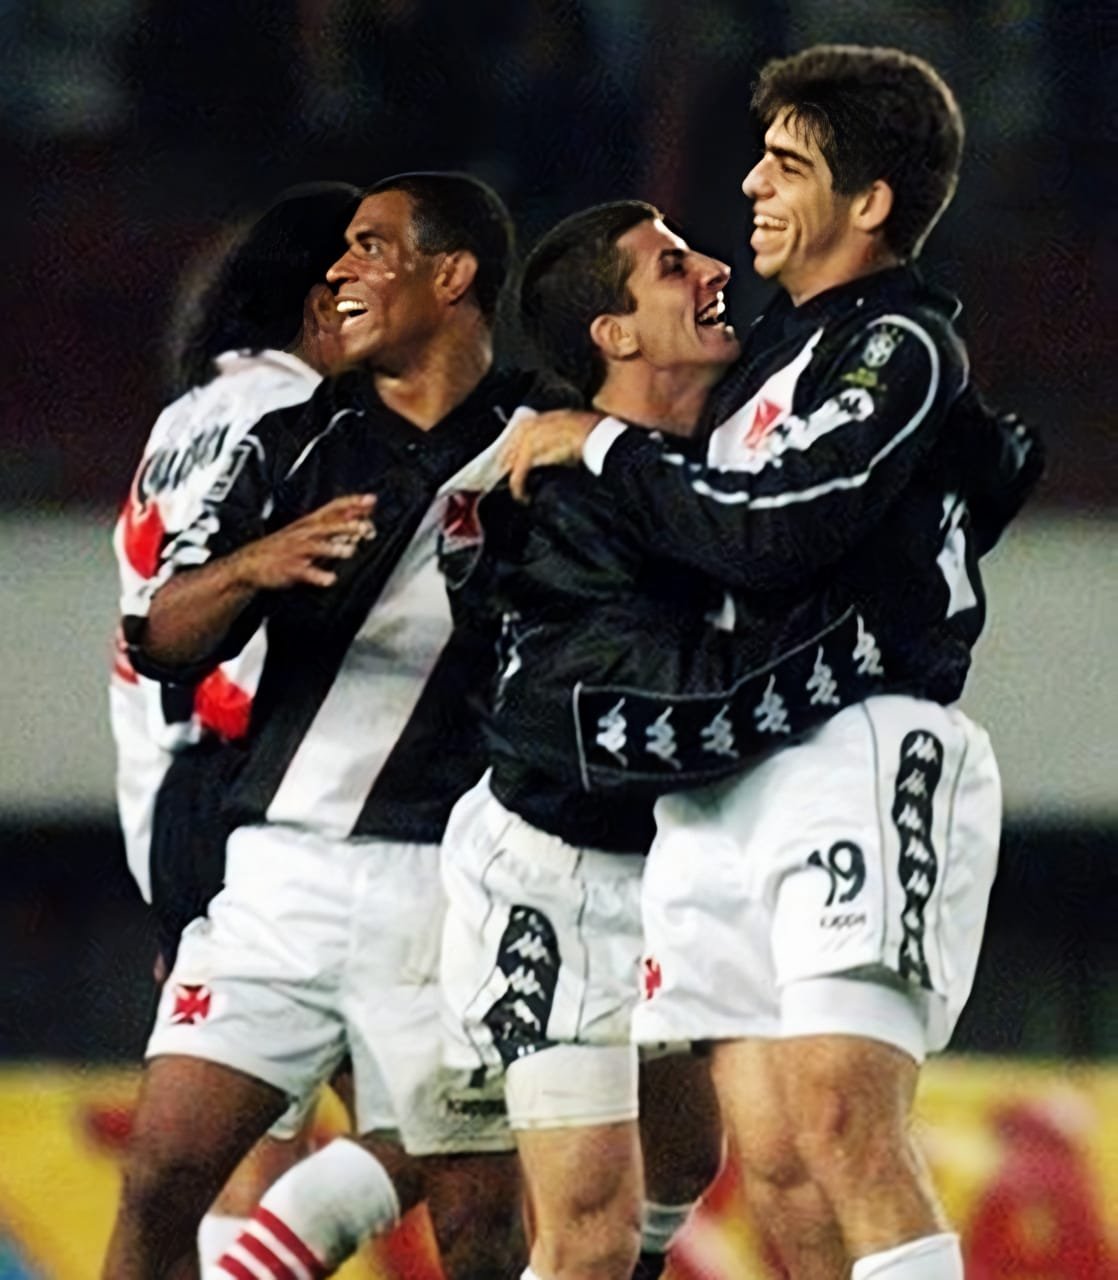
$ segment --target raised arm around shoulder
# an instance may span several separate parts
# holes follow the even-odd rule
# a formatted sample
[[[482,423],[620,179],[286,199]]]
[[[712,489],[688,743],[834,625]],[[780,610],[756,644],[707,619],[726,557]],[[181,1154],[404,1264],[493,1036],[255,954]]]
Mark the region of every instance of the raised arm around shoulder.
[[[691,463],[669,445],[638,430],[625,430],[609,441],[599,473],[616,501],[617,518],[629,524],[649,555],[692,566],[733,588],[756,589],[792,587],[838,559],[867,534],[903,489],[936,440],[949,407],[966,381],[965,357],[953,334],[935,330],[908,316],[884,316],[865,324],[795,412],[777,419],[759,441],[745,441],[749,428],[734,415],[711,436],[711,453],[721,465]]]
[[[597,412],[563,408],[528,416],[516,426],[502,452],[502,464],[509,474],[509,487],[514,497],[520,502],[527,501],[527,478],[532,469],[548,466],[577,465],[582,462],[584,445],[604,416]]]

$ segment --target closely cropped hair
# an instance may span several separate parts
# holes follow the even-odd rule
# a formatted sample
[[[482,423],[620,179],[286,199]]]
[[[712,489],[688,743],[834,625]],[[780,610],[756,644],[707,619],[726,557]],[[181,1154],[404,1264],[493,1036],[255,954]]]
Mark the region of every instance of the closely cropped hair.
[[[839,45],[818,45],[787,58],[770,61],[762,71],[752,99],[752,107],[765,128],[787,109],[818,146],[832,172],[834,191],[848,195],[865,189],[880,178],[890,184],[895,202],[883,229],[886,243],[901,259],[916,258],[927,236],[953,195],[957,184],[964,132],[963,120],[955,98],[938,73],[924,60],[896,49]]]
[[[190,280],[178,307],[169,341],[170,389],[174,397],[211,379],[215,371],[213,360],[227,350],[287,349],[295,342],[301,329],[306,295],[345,250],[345,230],[360,201],[359,189],[346,183],[314,183],[286,190],[266,212],[234,234],[231,244],[224,240],[218,261],[206,265],[201,282]]]
[[[626,284],[634,265],[630,256],[618,248],[617,241],[628,231],[643,222],[662,217],[658,209],[643,201],[627,200],[599,205],[569,216],[545,234],[531,252],[525,264],[519,295],[521,323],[546,364],[576,387],[588,401],[601,386],[606,370],[605,361],[590,335],[590,325],[599,314],[630,314],[637,306]]]
[[[430,254],[467,250],[477,259],[478,266],[471,292],[485,320],[491,325],[511,266],[514,249],[513,223],[507,208],[496,192],[485,183],[468,174],[452,172],[415,172],[390,176],[365,189],[365,197],[399,189],[409,196],[413,204],[413,223],[418,250]]]

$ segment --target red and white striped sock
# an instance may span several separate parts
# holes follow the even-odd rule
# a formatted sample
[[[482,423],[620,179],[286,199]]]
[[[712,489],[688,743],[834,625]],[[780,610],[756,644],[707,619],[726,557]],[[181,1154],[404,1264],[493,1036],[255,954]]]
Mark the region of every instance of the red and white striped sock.
[[[285,1222],[260,1205],[239,1238],[218,1260],[214,1269],[215,1275],[223,1278],[232,1277],[236,1280],[323,1280],[331,1273],[327,1267]]]
[[[204,1280],[312,1280],[331,1275],[367,1237],[391,1230],[400,1220],[400,1204],[392,1182],[380,1162],[355,1142],[338,1138],[288,1171],[267,1191],[245,1229],[210,1268],[203,1271]]]

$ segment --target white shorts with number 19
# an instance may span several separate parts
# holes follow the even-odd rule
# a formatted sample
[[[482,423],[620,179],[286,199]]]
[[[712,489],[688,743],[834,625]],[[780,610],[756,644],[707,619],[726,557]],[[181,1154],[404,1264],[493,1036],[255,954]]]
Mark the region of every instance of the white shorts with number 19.
[[[908,697],[883,695],[844,710],[806,739],[773,754],[741,776],[703,789],[666,797],[657,803],[657,835],[646,866],[643,889],[646,995],[633,1016],[638,1041],[842,1034],[864,1036],[894,1044],[918,1060],[946,1045],[972,987],[1000,839],[1001,795],[997,768],[986,733],[958,710]]]

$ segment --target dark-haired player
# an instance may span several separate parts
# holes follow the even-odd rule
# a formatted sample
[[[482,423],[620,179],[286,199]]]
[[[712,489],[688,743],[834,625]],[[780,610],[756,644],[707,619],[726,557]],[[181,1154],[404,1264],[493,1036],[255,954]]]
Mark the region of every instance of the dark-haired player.
[[[706,459],[700,464],[619,420],[541,421],[511,449],[515,488],[532,463],[582,458],[642,554],[720,579],[744,603],[832,583],[867,613],[848,659],[878,673],[892,692],[841,710],[811,733],[796,732],[813,700],[833,696],[834,668],[824,654],[796,677],[710,686],[709,724],[690,724],[694,702],[660,680],[685,666],[687,654],[656,634],[593,680],[586,671],[571,685],[583,776],[592,782],[701,771],[705,751],[711,776],[732,766],[739,739],[767,734],[774,751],[730,780],[661,799],[643,890],[647,966],[657,975],[633,1019],[640,1040],[708,1039],[723,1114],[789,1268],[796,1276],[961,1280],[962,1261],[907,1129],[920,1061],[946,1043],[972,983],[998,847],[1001,791],[987,736],[955,707],[986,610],[976,565],[1021,494],[983,491],[987,437],[954,428],[951,412],[967,384],[966,356],[952,325],[955,303],[925,286],[910,264],[956,187],[962,123],[953,96],[927,63],[894,50],[821,46],[765,67],[753,103],[766,129],[764,156],[743,182],[753,206],[755,268],[784,291],[745,336],[742,357],[708,402]],[[1009,431],[1002,438],[1015,476],[1036,476],[1027,441]]]
[[[511,1157],[476,1160],[476,1153],[508,1149],[502,1116],[485,1092],[440,1070],[437,964],[442,909],[437,847],[450,806],[482,770],[479,730],[467,696],[492,661],[488,648],[451,632],[451,617],[435,563],[436,538],[454,519],[443,494],[449,480],[497,437],[515,405],[532,399],[532,378],[493,370],[490,328],[511,252],[510,218],[493,191],[463,174],[410,174],[385,180],[366,192],[346,230],[346,248],[328,272],[352,374],[323,384],[305,406],[270,414],[245,436],[197,520],[171,544],[147,616],[125,617],[125,631],[135,665],[165,679],[192,680],[235,651],[266,621],[268,648],[253,707],[247,755],[229,790],[231,822],[224,888],[185,933],[157,1015],[118,1220],[104,1273],[115,1278],[190,1275],[193,1227],[232,1165],[290,1103],[304,1100],[348,1051],[353,1063],[358,1127],[365,1133],[399,1132],[406,1150],[424,1158],[419,1173],[399,1148],[379,1147],[384,1164],[366,1164],[371,1212],[387,1228],[417,1198],[427,1196],[450,1275],[494,1275],[505,1265],[518,1206]],[[332,1268],[353,1243],[325,1197],[312,1242],[296,1238],[273,1209],[256,1220],[218,1265],[232,1275],[258,1265]]]

